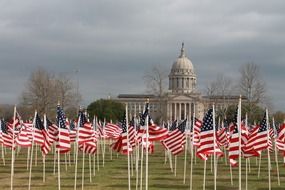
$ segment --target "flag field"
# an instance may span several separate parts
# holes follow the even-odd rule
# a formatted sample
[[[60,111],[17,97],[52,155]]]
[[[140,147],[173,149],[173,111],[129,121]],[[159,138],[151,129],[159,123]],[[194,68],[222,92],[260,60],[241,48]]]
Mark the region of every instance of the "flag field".
[[[90,182],[89,157],[85,155],[85,175],[84,189],[109,190],[117,189],[123,190],[128,188],[127,157],[124,155],[117,155],[113,152],[112,161],[110,158],[110,151],[106,147],[105,164],[104,168],[102,165],[102,156],[100,153],[100,166],[98,171],[96,159],[96,172],[94,177],[94,160],[92,154],[92,182]],[[177,174],[176,178],[169,168],[169,163],[164,164],[164,149],[160,143],[156,143],[154,153],[149,156],[149,189],[157,190],[164,189],[189,189],[190,163],[190,153],[188,153],[187,168],[187,177],[185,186],[183,182],[184,153],[179,155],[177,161]],[[41,151],[38,148],[37,163],[35,167],[35,154],[33,160],[31,189],[41,189],[46,190],[57,189],[57,173],[54,174],[54,168],[53,153],[50,152],[46,157],[46,176],[45,183],[43,183],[43,165]],[[263,190],[268,189],[267,155],[262,153],[260,176],[258,180],[258,165],[255,157],[250,159],[250,172],[248,172],[248,189],[255,190]],[[22,148],[18,154],[16,148],[15,164],[14,189],[28,189],[29,172],[27,169],[27,148]],[[230,181],[230,173],[229,162],[226,166],[224,158],[218,159],[217,174],[217,189],[222,190],[233,190],[238,189],[238,167],[233,167],[233,187]],[[67,164],[65,161],[65,156],[61,155],[61,189],[74,189],[74,168],[73,152],[71,152],[69,166],[69,157],[67,154]],[[0,161],[0,189],[10,189],[11,161],[11,150],[6,149],[5,160],[7,161],[5,166]],[[271,174],[272,190],[278,190],[285,189],[285,169],[283,165],[281,156],[279,159],[279,168],[281,185],[278,187],[276,166],[274,160],[274,156],[272,153],[271,158]],[[199,159],[195,159],[193,169],[193,189],[198,190],[203,188],[203,173],[204,162]],[[206,189],[213,189],[214,180],[213,164],[211,172],[211,159],[209,158],[207,162]],[[77,189],[81,189],[82,171],[82,160],[83,156],[81,151],[78,156],[78,170]],[[242,180],[243,190],[245,187],[245,159],[242,159]],[[135,166],[133,166],[133,175],[131,178],[131,187],[135,190]]]

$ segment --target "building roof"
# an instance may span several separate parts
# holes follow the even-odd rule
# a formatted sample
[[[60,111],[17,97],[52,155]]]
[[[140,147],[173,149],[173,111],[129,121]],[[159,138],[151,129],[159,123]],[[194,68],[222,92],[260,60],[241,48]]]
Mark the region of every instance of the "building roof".
[[[156,96],[152,94],[120,94],[119,93],[118,98],[153,98]]]

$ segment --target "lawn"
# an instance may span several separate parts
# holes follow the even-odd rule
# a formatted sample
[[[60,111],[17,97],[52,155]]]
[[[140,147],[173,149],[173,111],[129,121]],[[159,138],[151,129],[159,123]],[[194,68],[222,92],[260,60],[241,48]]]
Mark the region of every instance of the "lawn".
[[[112,161],[108,146],[106,146],[105,163],[103,168],[102,155],[100,152],[100,166],[98,171],[97,160],[95,162],[96,172],[94,177],[93,162],[93,156],[91,157],[92,161],[92,182],[90,182],[89,157],[87,154],[85,157],[84,189],[109,190],[117,189],[124,190],[128,188],[127,167],[127,157],[123,155],[118,155],[112,152]],[[177,157],[177,177],[172,173],[169,166],[169,162],[164,163],[164,151],[161,145],[157,142],[154,154],[149,155],[149,189],[153,190],[168,189],[189,189],[190,162],[188,153],[187,168],[187,173],[186,184],[183,184],[184,153]],[[41,189],[46,190],[57,189],[57,173],[54,175],[54,168],[53,155],[51,152],[46,159],[46,180],[43,184],[43,166],[41,153],[38,148],[38,154],[37,167],[35,164],[35,158],[33,158],[32,179],[32,189]],[[251,170],[248,176],[248,190],[263,190],[268,189],[267,155],[263,152],[260,178],[257,177],[258,167],[255,157],[250,160]],[[16,156],[15,165],[14,189],[28,189],[29,172],[27,169],[27,149],[22,148]],[[233,187],[230,182],[230,174],[229,165],[225,163],[224,157],[218,161],[217,182],[217,190],[233,190],[238,189],[238,168],[233,168]],[[61,154],[61,189],[73,189],[74,185],[74,168],[73,151],[70,156],[70,166],[69,163],[69,155],[67,155],[67,162],[65,162],[65,156]],[[11,153],[7,148],[5,156],[6,165],[4,166],[1,159],[0,165],[0,189],[10,189]],[[285,189],[285,170],[282,162],[283,158],[279,157],[279,165],[281,185],[278,187],[276,167],[274,160],[274,154],[271,155],[272,163],[271,178],[272,190],[281,190]],[[193,177],[193,189],[196,190],[202,189],[203,183],[203,171],[204,162],[196,158],[196,164],[194,158]],[[211,161],[210,158],[207,162],[206,189],[213,189],[213,172],[211,172]],[[80,153],[78,163],[78,174],[77,187],[81,190],[82,178],[82,153]],[[242,168],[242,189],[245,189],[245,162],[243,159]],[[132,178],[131,176],[132,189],[136,188],[136,173],[134,169]],[[173,161],[174,166],[174,157],[172,157]]]

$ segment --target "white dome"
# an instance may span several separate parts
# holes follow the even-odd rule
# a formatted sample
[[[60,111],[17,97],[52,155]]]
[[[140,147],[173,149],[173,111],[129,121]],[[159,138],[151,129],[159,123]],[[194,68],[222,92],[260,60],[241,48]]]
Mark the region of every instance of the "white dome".
[[[179,57],[177,59],[173,64],[172,67],[171,72],[181,72],[194,73],[194,70],[193,65],[189,58],[186,57],[184,47],[184,43],[182,43],[181,53]]]
[[[171,73],[170,71],[169,78],[169,89],[170,91],[171,89],[172,93],[190,93],[194,91],[195,90],[196,82],[196,74],[195,74],[192,62],[186,57],[184,47],[184,43],[182,43],[181,53],[179,57],[177,59],[172,66]]]

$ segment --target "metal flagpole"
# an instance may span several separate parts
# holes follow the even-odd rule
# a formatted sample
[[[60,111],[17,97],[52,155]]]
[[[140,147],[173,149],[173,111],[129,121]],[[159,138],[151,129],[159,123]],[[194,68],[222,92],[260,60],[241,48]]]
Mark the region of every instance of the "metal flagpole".
[[[276,166],[277,172],[277,176],[278,184],[280,187],[280,178],[279,173],[278,158],[277,151],[276,142],[276,138],[275,140],[274,146],[275,156]],[[275,120],[276,119],[272,118],[273,126],[272,125],[274,132],[275,135],[276,133]]]
[[[126,104],[125,108],[126,116],[125,114],[126,123],[127,139],[127,152],[128,168],[128,189],[131,190],[131,186],[130,175],[130,156],[129,149],[130,145],[129,142],[129,138],[128,123],[128,107]]]
[[[43,182],[45,182],[45,163],[46,159],[45,161],[46,158],[44,153],[43,155]],[[44,128],[46,131],[47,127],[46,114],[44,114]],[[48,140],[50,139],[45,139]]]
[[[268,186],[269,184],[268,190],[271,190],[271,174],[270,169],[271,171],[271,165],[270,152],[269,147],[267,147],[268,161],[268,183],[269,181]],[[269,138],[269,120],[268,111],[266,108],[266,123],[267,127],[266,125],[267,129],[267,141],[268,143],[270,139]]]
[[[183,184],[185,184],[186,180],[186,169],[187,159],[187,155],[188,141],[186,130],[185,131],[185,137],[186,135],[185,140],[185,148],[184,163],[184,173]],[[188,119],[187,121],[187,127],[185,128],[189,129]],[[185,111],[186,113],[186,110]]]
[[[242,165],[241,160],[241,94],[239,98],[238,113],[237,124],[239,136],[239,190],[241,190],[242,189],[241,184],[241,163]]]
[[[13,186],[14,172],[14,166],[15,154],[14,156],[15,152],[14,150],[15,142],[15,127],[16,111],[16,104],[14,107],[13,125],[12,131],[13,129],[12,138],[12,152],[11,167],[11,190],[13,190]]]
[[[214,160],[214,164],[213,162],[214,166],[214,190],[216,190],[217,186],[216,181],[217,176],[216,175],[216,167],[217,169],[216,162],[216,133],[215,118],[215,108],[213,103],[213,115],[212,113],[213,119],[213,127],[214,143],[214,156],[213,154]]]
[[[29,182],[28,189],[30,190],[31,188],[31,176],[32,168],[33,154],[34,136],[35,119],[36,117],[37,111],[35,111],[35,115],[33,120],[32,131],[32,143],[31,152],[30,157],[31,155],[30,161],[30,165],[29,178]]]
[[[194,132],[195,116],[195,103],[193,109],[192,125],[192,134],[190,143],[191,155],[190,170],[190,190],[192,190],[193,186],[192,188],[193,181],[192,177],[194,176],[192,176],[193,172],[193,165],[194,149],[193,151],[194,147],[193,144],[194,136]]]
[[[148,151],[149,147],[149,125],[148,127],[149,123],[149,117],[147,114],[146,119],[146,172],[145,177],[146,175],[145,184],[145,190],[148,190],[148,155],[149,149]]]
[[[77,125],[76,134],[76,143],[75,141],[74,146],[76,146],[75,153],[75,173],[74,186],[74,190],[76,190],[77,186],[77,176],[78,160],[78,132],[81,118],[79,114]]]

